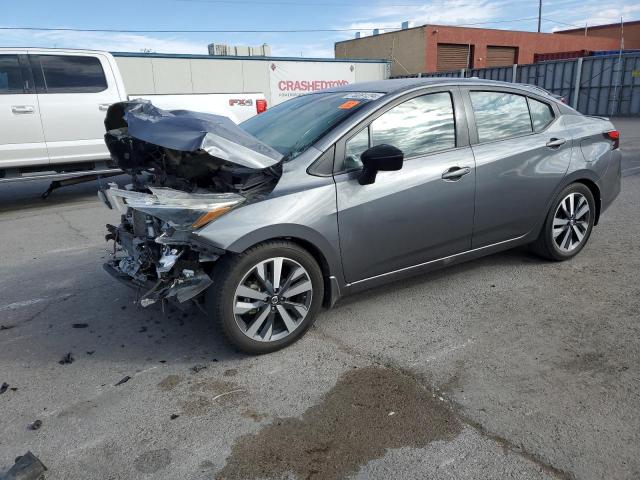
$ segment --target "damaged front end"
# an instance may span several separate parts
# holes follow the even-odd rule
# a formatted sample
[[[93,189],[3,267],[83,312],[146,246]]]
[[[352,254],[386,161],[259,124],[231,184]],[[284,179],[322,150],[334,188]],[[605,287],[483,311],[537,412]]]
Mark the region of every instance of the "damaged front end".
[[[114,277],[139,290],[138,303],[144,307],[165,299],[181,302],[198,299],[212,282],[211,275],[215,261],[226,252],[203,242],[194,232],[234,209],[258,200],[273,190],[281,174],[282,155],[244,132],[226,117],[182,111],[168,112],[156,108],[147,101],[119,103],[111,106],[107,114],[105,140],[114,160],[123,171],[131,176],[132,182],[123,188],[113,183],[98,193],[107,207],[117,209],[121,214],[120,225],[108,225],[106,239],[114,241],[113,254],[104,267]]]

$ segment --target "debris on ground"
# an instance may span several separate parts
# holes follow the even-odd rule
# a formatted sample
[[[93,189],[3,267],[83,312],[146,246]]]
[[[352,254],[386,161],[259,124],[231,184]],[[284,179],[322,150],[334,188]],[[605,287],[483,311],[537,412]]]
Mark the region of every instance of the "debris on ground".
[[[176,419],[181,415],[175,414],[171,414],[170,419],[172,420]]]
[[[141,333],[143,333],[147,331],[147,327],[146,326],[142,326],[138,332]]]
[[[127,376],[129,375],[126,376],[114,385],[114,386],[118,386],[123,384],[127,382],[131,379],[131,376]]]
[[[162,364],[166,363],[166,360],[160,360],[159,363],[164,363]]]
[[[71,352],[70,352],[66,354],[58,363],[62,365],[66,364],[70,364],[74,362],[74,359]]]
[[[88,355],[92,355],[96,352],[93,350],[91,351],[87,351],[86,354]]]
[[[40,420],[38,419],[33,422],[27,427],[30,430],[35,430],[33,431],[40,429],[40,426],[41,428],[43,422]]]
[[[196,365],[190,368],[193,373],[198,373],[198,372],[207,368],[207,366],[205,365]]]
[[[0,325],[0,331],[4,330],[8,330],[13,328],[16,326],[14,325]]]
[[[9,386],[10,385],[5,382],[4,381],[0,387],[0,394],[1,394],[5,393]]]
[[[39,480],[48,469],[32,452],[28,451],[25,455],[16,458],[15,463],[2,479],[4,480]]]
[[[74,323],[73,325],[72,323],[72,328],[79,329],[86,328],[90,325],[86,323]]]
[[[18,390],[18,388],[16,387],[11,387],[10,390],[14,392]]]

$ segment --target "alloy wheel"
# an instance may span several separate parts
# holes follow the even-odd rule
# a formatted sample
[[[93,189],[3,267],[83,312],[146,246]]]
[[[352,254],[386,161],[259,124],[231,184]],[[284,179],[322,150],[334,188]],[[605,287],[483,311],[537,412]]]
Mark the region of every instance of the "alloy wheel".
[[[255,341],[267,342],[276,341],[288,336],[300,326],[308,315],[312,300],[313,288],[310,276],[306,269],[296,261],[285,257],[275,257],[260,262],[247,272],[237,286],[234,297],[234,314],[236,322],[243,334]]]
[[[586,197],[580,193],[574,192],[567,195],[560,203],[557,208],[553,219],[552,236],[556,246],[563,252],[567,253],[572,251],[581,245],[589,229],[591,211],[590,213],[589,203]]]

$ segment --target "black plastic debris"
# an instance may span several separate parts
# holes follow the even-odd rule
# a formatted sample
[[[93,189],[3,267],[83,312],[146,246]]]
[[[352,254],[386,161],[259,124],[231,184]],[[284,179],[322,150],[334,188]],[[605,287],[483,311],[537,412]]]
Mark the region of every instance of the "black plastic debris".
[[[96,352],[92,350],[93,351],[87,351],[86,354],[88,355],[92,355]]]
[[[11,387],[10,390],[14,392],[18,390],[18,388],[16,387]]]
[[[175,414],[171,414],[170,419],[172,420],[176,419],[181,415]]]
[[[13,328],[16,326],[14,325],[0,325],[0,331],[4,330],[8,330]]]
[[[6,392],[9,386],[10,385],[5,382],[4,381],[0,387],[0,394],[2,394]]]
[[[164,363],[162,364],[166,363],[166,360],[160,360],[159,363]]]
[[[205,365],[196,365],[190,368],[193,373],[198,373],[198,372],[207,368],[207,366]]]
[[[42,476],[48,469],[32,452],[28,451],[25,455],[16,458],[15,463],[2,479],[4,480],[37,480],[43,477]]]
[[[70,352],[66,354],[58,363],[62,365],[74,363],[74,359],[71,352]]]
[[[39,430],[42,425],[43,422],[40,420],[38,419],[33,422],[27,427],[30,430]]]
[[[90,325],[86,323],[74,323],[72,326],[72,328],[79,329],[86,328]]]
[[[115,384],[114,386],[118,386],[123,384],[127,382],[131,379],[131,376],[125,376],[125,377]]]

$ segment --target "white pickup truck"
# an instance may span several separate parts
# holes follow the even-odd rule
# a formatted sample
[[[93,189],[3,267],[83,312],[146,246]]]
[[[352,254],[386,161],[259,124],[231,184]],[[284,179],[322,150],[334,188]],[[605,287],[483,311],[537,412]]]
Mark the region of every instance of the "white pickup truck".
[[[105,133],[104,120],[107,108],[113,103],[136,98],[150,99],[154,105],[167,110],[184,109],[224,115],[238,123],[266,109],[266,99],[263,93],[186,94],[172,95],[127,95],[117,63],[111,54],[99,51],[19,48],[0,48],[0,182],[39,179],[58,179],[120,172],[112,164],[103,138]]]

